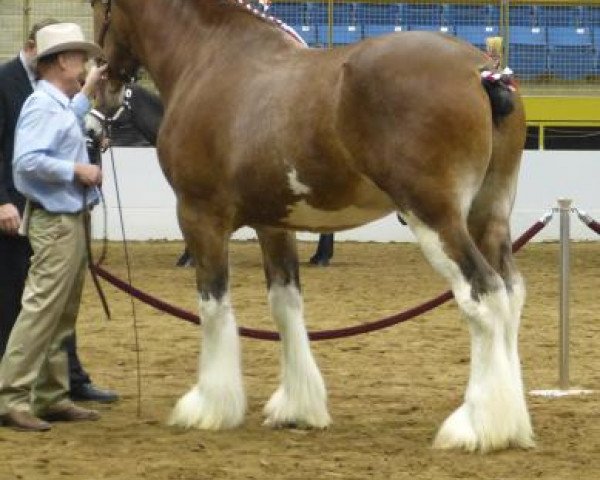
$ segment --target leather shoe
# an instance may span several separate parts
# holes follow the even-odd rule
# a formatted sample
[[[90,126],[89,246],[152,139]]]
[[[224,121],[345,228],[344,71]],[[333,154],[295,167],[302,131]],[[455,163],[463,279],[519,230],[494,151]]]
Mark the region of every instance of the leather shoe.
[[[44,420],[51,421],[63,421],[67,422],[76,421],[94,421],[100,419],[100,415],[97,411],[83,408],[73,404],[70,405],[53,407],[46,412],[42,417]]]
[[[71,387],[70,394],[70,398],[75,401],[94,401],[102,403],[111,403],[117,401],[119,398],[118,394],[109,390],[103,390],[97,387],[92,383],[84,383],[79,385]]]
[[[38,432],[51,430],[51,425],[47,422],[25,411],[11,410],[2,419],[5,425],[15,430],[20,431]]]

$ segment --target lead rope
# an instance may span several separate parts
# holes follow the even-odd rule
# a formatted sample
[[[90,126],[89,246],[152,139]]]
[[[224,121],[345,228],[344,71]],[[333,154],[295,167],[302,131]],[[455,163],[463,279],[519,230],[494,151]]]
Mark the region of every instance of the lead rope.
[[[132,286],[132,274],[128,244],[125,231],[125,227],[119,188],[113,148],[111,143],[109,150],[116,195],[117,205],[119,216],[123,247],[127,273],[127,282]],[[138,326],[136,306],[133,296],[130,296],[130,302],[133,321],[134,341],[134,347],[136,355],[137,399],[137,417],[141,418],[141,399],[142,393],[140,348]],[[111,139],[112,135],[112,122],[115,117],[111,119],[105,119],[105,126],[108,138]]]
[[[94,267],[94,260],[91,245],[92,241],[91,236],[91,216],[90,211],[87,206],[87,187],[84,187],[83,194],[83,207],[82,211],[83,213],[84,233],[86,253],[88,263],[88,267],[92,280],[101,302],[107,320],[111,320],[111,315],[107,300],[98,278],[96,270]],[[101,256],[101,262],[105,256],[104,250]]]

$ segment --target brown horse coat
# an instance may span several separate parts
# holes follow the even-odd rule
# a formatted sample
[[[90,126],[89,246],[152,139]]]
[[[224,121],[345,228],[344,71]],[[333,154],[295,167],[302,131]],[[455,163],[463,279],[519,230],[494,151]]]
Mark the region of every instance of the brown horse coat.
[[[485,451],[511,445],[530,446],[532,432],[523,396],[516,340],[525,288],[512,262],[508,222],[525,134],[523,109],[519,96],[499,84],[482,83],[480,73],[492,62],[476,48],[446,35],[423,32],[398,33],[331,50],[306,49],[275,23],[230,0],[116,0],[95,2],[96,26],[104,25],[101,35],[111,72],[114,91],[141,63],[155,81],[167,109],[157,143],[160,163],[177,196],[179,220],[188,246],[197,260],[197,283],[205,332],[198,385],[181,399],[171,420],[174,424],[207,428],[233,427],[242,421],[245,406],[234,317],[229,300],[227,242],[232,232],[244,224],[256,228],[261,242],[273,315],[280,329],[283,344],[282,383],[265,408],[268,424],[324,427],[329,423],[324,385],[309,348],[303,321],[296,251],[290,229],[328,232],[357,226],[397,210],[406,218],[432,265],[449,280],[458,303],[472,328],[473,356],[471,376],[464,403],[442,426],[435,445]],[[504,410],[510,421],[498,421],[496,409]]]

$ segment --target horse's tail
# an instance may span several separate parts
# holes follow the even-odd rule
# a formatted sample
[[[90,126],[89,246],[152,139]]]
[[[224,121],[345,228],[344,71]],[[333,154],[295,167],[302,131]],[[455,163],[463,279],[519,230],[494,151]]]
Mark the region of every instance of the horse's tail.
[[[489,97],[492,111],[492,118],[495,125],[498,125],[501,120],[513,112],[515,107],[514,92],[514,87],[510,81],[501,77],[497,79],[496,75],[490,75],[486,76],[482,74],[482,84]]]

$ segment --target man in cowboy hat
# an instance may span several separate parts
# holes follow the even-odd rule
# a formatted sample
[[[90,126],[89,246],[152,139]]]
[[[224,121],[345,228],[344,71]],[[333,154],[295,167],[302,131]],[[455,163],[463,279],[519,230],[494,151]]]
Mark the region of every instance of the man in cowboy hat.
[[[36,35],[41,28],[59,22],[55,19],[47,18],[36,23],[31,29],[22,49],[16,57],[0,66],[0,286],[0,361],[3,357],[10,334],[21,308],[21,300],[32,251],[28,238],[18,234],[26,199],[14,188],[12,165],[15,129],[19,113],[25,101],[35,88],[35,73],[32,63],[37,54]],[[70,397],[76,400],[88,400],[104,402],[112,402],[118,400],[118,394],[102,389],[93,384],[90,377],[83,367],[78,356],[75,335],[68,338],[65,344],[69,362]]]
[[[106,67],[92,67],[82,88],[79,81],[84,72],[88,56],[101,56],[101,48],[85,40],[80,27],[71,23],[57,23],[41,28],[36,34],[37,54],[34,60],[39,80],[35,91],[24,103],[16,126],[13,165],[14,182],[17,189],[28,199],[29,218],[21,224],[29,237],[33,252],[22,300],[22,308],[11,333],[5,353],[0,364],[0,414],[5,424],[19,430],[30,431],[50,430],[48,421],[70,421],[95,420],[99,418],[98,412],[76,406],[70,399],[67,356],[62,346],[65,339],[73,333],[80,302],[86,264],[84,222],[84,216],[98,200],[97,186],[102,181],[100,168],[89,163],[82,127],[83,117],[90,107],[90,98]]]

